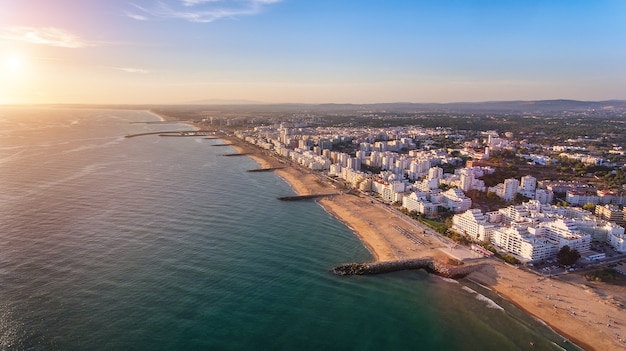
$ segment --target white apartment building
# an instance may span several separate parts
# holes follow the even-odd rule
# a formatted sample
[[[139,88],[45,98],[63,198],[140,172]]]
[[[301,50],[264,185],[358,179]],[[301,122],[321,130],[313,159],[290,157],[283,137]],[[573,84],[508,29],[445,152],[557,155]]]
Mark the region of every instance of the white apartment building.
[[[372,188],[372,180],[369,178],[367,178],[360,182],[358,187],[360,191],[365,192],[371,192]]]
[[[577,205],[582,206],[588,203],[591,203],[597,205],[599,202],[599,196],[595,194],[590,194],[574,190],[569,190],[566,194],[566,201],[571,205]]]
[[[439,186],[439,179],[435,178],[433,179],[425,179],[420,182],[416,182],[416,187],[421,191],[427,191],[437,189]]]
[[[472,187],[474,180],[474,175],[473,173],[469,171],[463,170],[460,175],[460,189],[466,192],[472,189]]]
[[[527,228],[522,226],[513,226],[509,227],[500,227],[494,230],[492,234],[492,243],[496,246],[518,256],[523,260],[534,261],[551,258],[558,252],[558,246],[540,235],[531,234]]]
[[[613,222],[619,225],[624,225],[624,212],[618,207],[614,205],[597,205],[595,208],[595,215],[600,218],[604,219],[608,221]]]
[[[527,176],[523,176],[520,180],[520,184],[518,192],[522,195],[529,198],[534,198],[535,196],[537,180],[535,177],[528,175]]]
[[[624,232],[624,228],[618,225],[613,222],[603,221],[605,220],[599,221],[594,218],[578,218],[573,220],[579,230],[584,233],[591,235],[592,240],[604,242],[610,242],[609,236],[621,236]]]
[[[456,213],[460,213],[466,211],[471,208],[472,202],[470,198],[466,197],[462,190],[456,188],[452,188],[442,193],[445,199],[444,201],[447,202],[447,208],[452,211]]]
[[[544,230],[540,231],[551,241],[557,244],[559,249],[567,245],[571,249],[575,249],[580,252],[589,251],[591,242],[591,235],[582,233],[577,227],[575,223],[572,219],[560,219],[562,218],[549,222],[541,223],[540,228]]]
[[[404,182],[398,181],[385,182],[380,180],[374,180],[371,187],[373,192],[380,194],[383,200],[387,202],[391,202],[402,201],[402,197],[404,194],[406,188],[406,184]]]
[[[433,167],[428,170],[428,179],[442,179],[443,177],[443,169],[439,167]]]
[[[518,180],[513,178],[509,178],[504,181],[504,183],[500,183],[493,187],[489,187],[487,191],[493,192],[502,199],[506,201],[512,201],[515,197],[518,192],[519,188],[519,184],[520,184]]]
[[[415,159],[410,162],[409,167],[409,175],[411,179],[416,179],[425,174],[430,170],[431,164],[430,160],[428,159],[420,158],[422,159]]]
[[[626,235],[623,233],[619,234],[615,233],[616,234],[609,235],[607,238],[607,242],[617,251],[621,253],[622,253],[626,252]]]
[[[450,228],[460,234],[468,235],[472,240],[481,242],[486,241],[490,241],[492,233],[496,226],[488,222],[487,218],[480,209],[470,209],[461,214],[453,215],[452,220],[453,226]]]
[[[341,176],[341,172],[342,168],[340,164],[332,164],[330,167],[329,171],[329,175],[332,176]]]
[[[415,211],[418,213],[423,214],[427,216],[433,216],[437,214],[437,207],[441,205],[441,203],[434,203],[429,200],[426,193],[418,193],[412,192],[411,194],[405,195],[402,199],[402,207],[407,209],[409,211]]]
[[[534,199],[537,200],[542,204],[551,204],[553,201],[554,194],[551,190],[543,189],[536,189]]]
[[[511,178],[510,179],[506,179],[503,184],[504,184],[502,198],[506,201],[512,201],[515,197],[515,196],[518,192],[519,186],[519,182],[517,179]]]

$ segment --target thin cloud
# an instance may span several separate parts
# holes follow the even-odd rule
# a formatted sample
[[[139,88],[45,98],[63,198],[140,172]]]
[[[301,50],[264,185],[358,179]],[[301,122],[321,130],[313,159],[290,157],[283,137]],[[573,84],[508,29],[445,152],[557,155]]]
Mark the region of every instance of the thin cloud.
[[[147,74],[150,72],[147,70],[139,68],[127,67],[111,67],[114,69],[128,73],[137,74]]]
[[[185,6],[194,6],[200,4],[212,2],[214,3],[222,1],[223,0],[181,0],[181,3]]]
[[[132,4],[141,13],[131,12],[126,12],[126,16],[137,20],[160,19],[177,19],[199,23],[209,23],[220,19],[254,15],[261,13],[268,6],[283,1],[281,0],[181,0],[177,3],[170,5],[163,2],[158,2],[157,6],[149,7]]]
[[[35,44],[43,45],[66,48],[80,48],[95,45],[70,32],[62,29],[51,27],[43,28],[19,26],[13,26],[0,30],[0,38],[8,40],[25,42]]]
[[[135,20],[142,21],[147,21],[148,19],[148,17],[134,13],[128,12],[129,11],[125,12],[125,15],[130,18]]]

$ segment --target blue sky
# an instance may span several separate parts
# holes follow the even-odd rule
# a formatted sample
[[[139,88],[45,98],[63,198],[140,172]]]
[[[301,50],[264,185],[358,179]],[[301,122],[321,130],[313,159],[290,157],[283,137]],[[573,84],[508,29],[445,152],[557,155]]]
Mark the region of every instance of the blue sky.
[[[626,1],[470,1],[214,0],[127,1],[123,0],[38,0],[18,1],[0,0],[0,78],[0,103],[180,103],[208,100],[250,100],[266,102],[363,103],[406,101],[429,102],[543,99],[564,98],[587,100],[626,99]]]

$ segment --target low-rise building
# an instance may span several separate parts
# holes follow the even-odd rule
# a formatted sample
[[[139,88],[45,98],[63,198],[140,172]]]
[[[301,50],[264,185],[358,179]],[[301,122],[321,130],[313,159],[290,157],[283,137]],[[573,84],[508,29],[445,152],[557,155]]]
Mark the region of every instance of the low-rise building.
[[[608,221],[613,222],[619,225],[624,225],[624,212],[618,207],[614,205],[606,204],[608,205],[597,205],[595,208],[595,215],[598,217]]]

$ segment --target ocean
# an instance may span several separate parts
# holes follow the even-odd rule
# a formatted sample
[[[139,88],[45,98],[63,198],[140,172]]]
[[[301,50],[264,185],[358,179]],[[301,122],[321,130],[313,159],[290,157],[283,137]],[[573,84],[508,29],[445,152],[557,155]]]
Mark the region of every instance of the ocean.
[[[258,165],[248,157],[222,157],[235,151],[229,147],[212,147],[222,141],[200,137],[160,137],[156,135],[124,138],[126,134],[191,129],[183,124],[151,124],[131,122],[159,121],[157,117],[145,111],[92,109],[0,108],[0,350],[550,350],[573,349],[573,345],[496,295],[468,281],[455,282],[419,270],[374,276],[340,277],[329,273],[334,264],[373,259],[352,231],[313,201],[281,202],[276,197],[295,194],[288,184],[272,172],[249,173]]]

